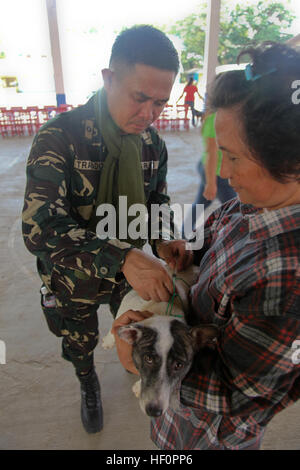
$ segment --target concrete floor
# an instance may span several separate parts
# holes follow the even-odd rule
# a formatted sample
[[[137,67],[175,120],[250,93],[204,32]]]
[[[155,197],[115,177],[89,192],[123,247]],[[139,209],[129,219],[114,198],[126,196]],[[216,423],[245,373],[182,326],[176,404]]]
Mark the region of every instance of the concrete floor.
[[[115,350],[106,351],[101,348],[101,341],[95,352],[96,367],[101,380],[104,411],[104,430],[96,435],[87,435],[81,425],[79,384],[74,374],[72,365],[60,358],[60,340],[51,334],[48,330],[39,305],[39,294],[40,282],[35,270],[35,259],[24,247],[21,235],[21,223],[20,214],[22,209],[25,180],[25,166],[32,137],[0,140],[0,307],[0,339],[6,343],[6,364],[0,364],[0,450],[28,449],[109,450],[152,450],[156,448],[149,437],[149,420],[140,410],[136,399],[131,392],[131,387],[136,379],[125,372],[119,363]],[[164,134],[169,151],[169,191],[173,202],[192,203],[199,183],[195,167],[200,155],[199,128],[188,132]],[[289,450],[300,449],[300,401],[274,418],[266,432],[262,449]],[[102,306],[99,310],[101,337],[110,329],[111,317],[107,308]]]

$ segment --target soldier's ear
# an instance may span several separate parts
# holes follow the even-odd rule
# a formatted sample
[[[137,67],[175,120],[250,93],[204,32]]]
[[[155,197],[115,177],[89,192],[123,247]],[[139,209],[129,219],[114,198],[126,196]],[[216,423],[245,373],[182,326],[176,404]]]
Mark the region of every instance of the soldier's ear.
[[[112,83],[114,72],[114,71],[108,68],[106,68],[102,70],[102,74],[104,85],[104,87],[107,93],[108,93],[111,91],[112,87]]]

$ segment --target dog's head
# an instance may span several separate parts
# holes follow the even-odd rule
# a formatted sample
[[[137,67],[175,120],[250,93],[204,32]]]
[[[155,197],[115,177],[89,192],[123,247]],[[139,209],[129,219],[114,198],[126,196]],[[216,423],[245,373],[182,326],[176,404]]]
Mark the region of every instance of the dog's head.
[[[156,315],[143,321],[122,327],[118,331],[119,336],[133,346],[132,356],[135,365],[140,374],[141,384],[140,406],[145,413],[153,417],[158,417],[168,409],[172,394],[190,369],[195,352],[205,346],[217,336],[217,330],[215,326],[189,327],[182,321],[169,316],[160,316]]]

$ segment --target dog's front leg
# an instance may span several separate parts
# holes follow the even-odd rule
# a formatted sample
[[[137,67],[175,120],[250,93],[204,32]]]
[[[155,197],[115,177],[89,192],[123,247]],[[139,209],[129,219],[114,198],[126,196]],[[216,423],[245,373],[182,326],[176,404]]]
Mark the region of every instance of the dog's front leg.
[[[115,344],[115,340],[113,335],[110,331],[103,339],[102,341],[102,345],[103,349],[109,349],[113,348]]]

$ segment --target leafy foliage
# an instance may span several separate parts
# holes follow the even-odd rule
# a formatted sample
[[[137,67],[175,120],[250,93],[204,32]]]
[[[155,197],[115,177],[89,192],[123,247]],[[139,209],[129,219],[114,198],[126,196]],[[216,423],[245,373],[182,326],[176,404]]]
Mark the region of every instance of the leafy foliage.
[[[220,64],[235,63],[238,54],[245,46],[254,44],[269,40],[273,41],[282,42],[293,36],[286,32],[295,18],[282,3],[269,0],[252,1],[252,2],[243,3],[243,7],[239,4],[232,10],[227,2],[222,0],[222,5],[220,17],[220,26],[218,59]],[[182,54],[181,60],[185,70],[202,66],[204,57],[204,52],[206,21],[206,11],[207,5],[202,2],[197,13],[191,14],[182,20],[177,22],[169,29],[164,28],[168,33],[178,36],[183,42],[185,48]]]

